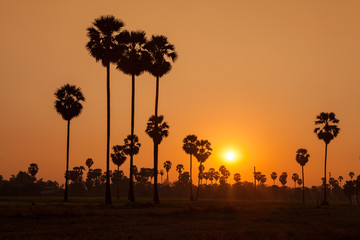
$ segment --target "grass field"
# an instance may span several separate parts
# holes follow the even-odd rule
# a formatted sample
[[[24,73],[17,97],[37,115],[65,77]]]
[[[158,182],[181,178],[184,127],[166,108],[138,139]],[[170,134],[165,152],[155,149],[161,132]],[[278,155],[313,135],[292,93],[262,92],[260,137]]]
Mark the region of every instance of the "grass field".
[[[207,200],[202,200],[195,202],[173,199],[163,200],[159,206],[154,206],[149,199],[139,199],[139,203],[130,205],[125,201],[115,201],[112,207],[103,206],[103,199],[71,199],[70,203],[63,204],[59,198],[0,198],[0,239],[201,239],[217,240],[224,239],[340,239],[346,240],[360,239],[360,207],[356,205],[350,205],[346,203],[333,203],[327,207],[320,207],[313,203],[304,204],[300,203],[260,201],[255,202]]]

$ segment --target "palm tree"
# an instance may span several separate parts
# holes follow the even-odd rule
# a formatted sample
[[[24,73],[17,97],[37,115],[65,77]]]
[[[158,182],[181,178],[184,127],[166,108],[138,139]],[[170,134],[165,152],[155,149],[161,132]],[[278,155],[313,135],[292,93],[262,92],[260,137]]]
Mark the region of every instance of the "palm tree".
[[[303,182],[302,179],[298,179],[297,182],[299,186],[301,186]]]
[[[322,204],[324,205],[328,205],[328,203],[326,197],[326,188],[327,190],[326,183],[326,174],[327,152],[327,147],[330,142],[337,136],[340,130],[340,128],[338,128],[336,124],[340,122],[337,118],[336,120],[335,114],[332,112],[328,113],[322,112],[316,117],[315,126],[319,125],[321,127],[316,127],[313,132],[317,135],[319,139],[324,141],[325,143],[325,154],[324,175],[324,200]]]
[[[292,178],[293,182],[294,180],[295,186],[294,188],[296,189],[296,185],[298,178],[299,180],[299,175],[297,173],[293,173]]]
[[[196,144],[197,140],[197,136],[195,135],[187,135],[183,140],[183,149],[186,153],[190,155],[190,200],[192,201],[194,200],[192,192],[192,156],[195,155],[198,149]]]
[[[134,136],[135,107],[135,76],[138,76],[146,70],[148,65],[150,61],[150,57],[144,47],[147,41],[145,36],[145,32],[141,31],[134,31],[130,32],[124,31],[116,36],[116,39],[122,52],[118,60],[117,64],[117,68],[125,74],[130,75],[132,80],[131,115],[131,136]],[[130,202],[135,202],[134,189],[132,177],[133,155],[130,155],[130,177],[129,186]]]
[[[107,135],[106,158],[106,165],[107,169],[106,174],[106,186],[105,203],[109,205],[111,204],[110,179],[109,159],[110,151],[110,63],[115,63],[118,59],[121,54],[121,49],[116,42],[115,37],[119,32],[124,25],[122,21],[117,19],[113,16],[102,16],[94,20],[93,25],[87,29],[88,33],[89,41],[86,46],[86,47],[92,57],[93,56],[97,61],[101,61],[103,66],[107,68],[107,79],[106,83],[107,95]]]
[[[118,171],[119,174],[120,172],[119,167],[126,161],[126,157],[124,151],[125,146],[116,145],[114,146],[113,147],[113,153],[111,153],[111,157],[114,164],[117,165]],[[117,184],[117,198],[119,201],[119,181]]]
[[[340,176],[339,175],[338,180],[340,182],[340,186],[341,188],[341,184],[343,180],[343,178],[344,177]]]
[[[162,170],[160,170],[159,173],[161,177],[161,184],[162,182],[162,178],[164,174],[164,171]]]
[[[284,187],[286,185],[287,181],[287,176],[288,176],[286,172],[284,172],[280,175],[279,180],[283,186]]]
[[[305,202],[304,182],[304,167],[305,165],[309,160],[310,155],[308,153],[306,149],[301,149],[303,148],[299,149],[298,149],[296,153],[296,161],[301,165],[302,169],[302,182],[303,198],[303,202]]]
[[[162,142],[163,138],[168,136],[168,131],[169,127],[167,123],[163,122],[164,116],[160,115],[161,116],[156,116],[152,115],[149,119],[147,125],[147,127],[145,131],[153,140],[154,144],[154,170],[153,168],[154,174],[154,195],[153,199],[155,204],[159,204],[158,185],[157,175],[158,169],[158,145]]]
[[[128,135],[127,138],[124,139],[124,150],[125,155],[129,155],[131,160],[133,156],[138,154],[140,149],[141,145],[137,136],[135,135]],[[130,166],[131,166],[130,170],[129,179],[130,184],[129,193],[129,198],[130,202],[135,202],[134,190],[133,186],[133,182],[134,168],[135,166],[131,164],[133,162],[130,162]]]
[[[169,185],[169,180],[168,173],[171,168],[172,164],[171,161],[165,161],[163,165],[163,166],[165,169],[167,173],[167,182]]]
[[[202,164],[208,159],[211,154],[212,151],[211,144],[208,140],[197,140],[196,143],[197,151],[194,155],[199,163],[200,163],[199,169],[201,169]],[[199,177],[198,178],[198,184],[197,193],[195,199],[195,201],[197,201],[199,193],[200,183],[200,177]],[[199,172],[199,176],[202,172],[200,170]]]
[[[210,168],[208,171],[209,181],[210,179],[211,184],[213,184],[213,182],[215,175],[215,168]]]
[[[180,181],[180,177],[182,173],[182,172],[184,169],[184,168],[183,164],[179,164],[176,166],[176,170],[179,174],[179,179]]]
[[[353,173],[355,172],[350,172],[349,175],[351,179],[351,181],[352,181],[355,174]]]
[[[36,177],[35,179],[35,176],[38,172],[39,168],[37,164],[35,163],[31,163],[29,167],[28,166],[28,171],[29,173],[32,177],[35,182]]]
[[[57,112],[61,115],[63,119],[67,121],[67,150],[66,165],[65,182],[64,201],[68,201],[68,181],[69,175],[68,177],[69,159],[69,150],[70,128],[70,121],[75,117],[79,116],[83,108],[81,102],[86,101],[80,88],[78,88],[74,85],[65,84],[64,86],[58,89],[55,93],[56,98],[55,103],[55,108]]]
[[[239,183],[241,180],[241,175],[239,173],[235,173],[234,175],[234,179],[236,183]]]
[[[86,161],[86,166],[88,167],[89,171],[90,169],[94,162],[93,162],[92,158],[88,158]]]
[[[271,175],[272,180],[274,181],[274,185],[275,185],[275,181],[277,177],[277,173],[276,172],[272,172]]]

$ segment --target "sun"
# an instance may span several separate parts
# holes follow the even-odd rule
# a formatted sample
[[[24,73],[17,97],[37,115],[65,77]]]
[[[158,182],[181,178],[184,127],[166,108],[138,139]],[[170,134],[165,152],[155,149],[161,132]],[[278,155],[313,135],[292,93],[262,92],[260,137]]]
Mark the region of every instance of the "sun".
[[[225,156],[228,161],[233,161],[235,158],[235,154],[232,152],[227,152]]]

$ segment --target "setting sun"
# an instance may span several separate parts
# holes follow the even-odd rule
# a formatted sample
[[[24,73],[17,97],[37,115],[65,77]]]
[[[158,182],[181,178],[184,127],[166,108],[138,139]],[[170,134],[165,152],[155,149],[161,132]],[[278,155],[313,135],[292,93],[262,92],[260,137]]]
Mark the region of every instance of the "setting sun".
[[[227,152],[225,157],[226,157],[227,160],[230,161],[234,160],[235,156],[236,155],[232,152]]]

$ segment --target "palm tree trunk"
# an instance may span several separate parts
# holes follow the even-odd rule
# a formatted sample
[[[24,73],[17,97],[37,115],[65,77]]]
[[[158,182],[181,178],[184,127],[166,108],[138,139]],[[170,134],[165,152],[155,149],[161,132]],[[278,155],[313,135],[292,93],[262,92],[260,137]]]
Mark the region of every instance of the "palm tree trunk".
[[[194,200],[192,190],[192,154],[190,154],[190,201],[193,201]]]
[[[167,183],[169,184],[168,171],[170,170],[166,169],[167,175]]]
[[[106,170],[107,168],[106,175],[106,186],[105,203],[106,205],[110,205],[112,204],[110,188],[110,178],[109,165],[110,145],[110,65],[108,62],[107,67],[107,140],[106,159]]]
[[[200,172],[199,170],[198,181],[198,186],[196,195],[195,200],[196,201],[197,201],[199,193],[200,185]],[[200,161],[200,165],[199,169],[201,169],[202,164]]]
[[[118,170],[119,178],[117,184],[117,200],[119,200],[119,196],[120,182],[120,176],[119,167],[118,165]]]
[[[132,91],[131,110],[131,134],[132,138],[131,147],[132,149],[134,145],[134,122],[134,116],[135,98],[135,76],[136,75],[132,74]],[[130,202],[135,203],[134,189],[133,178],[133,154],[131,154],[130,157],[130,172],[129,191],[129,198]]]
[[[68,176],[69,160],[69,148],[70,132],[70,120],[68,120],[67,133],[67,155],[66,166],[65,183],[64,200],[66,203],[68,200]]]
[[[326,196],[327,189],[326,184],[327,183],[326,176],[326,172],[327,156],[327,145],[329,144],[325,143],[325,157],[324,172],[324,198],[323,205],[328,205],[328,204]]]
[[[157,181],[158,162],[158,142],[157,144],[154,140],[154,197],[153,199],[155,204],[159,204],[160,203],[159,199]],[[156,85],[155,104],[155,113],[156,125],[158,125],[157,119],[158,115],[158,107],[159,89],[159,77],[156,77]]]
[[[160,203],[159,199],[158,190],[158,181],[157,177],[158,167],[158,144],[154,142],[154,196],[153,200],[155,204],[159,204]]]
[[[303,195],[302,193],[303,197],[303,204],[305,202],[305,198],[304,187],[304,169],[302,165],[302,178],[303,182],[302,180],[302,185]]]

